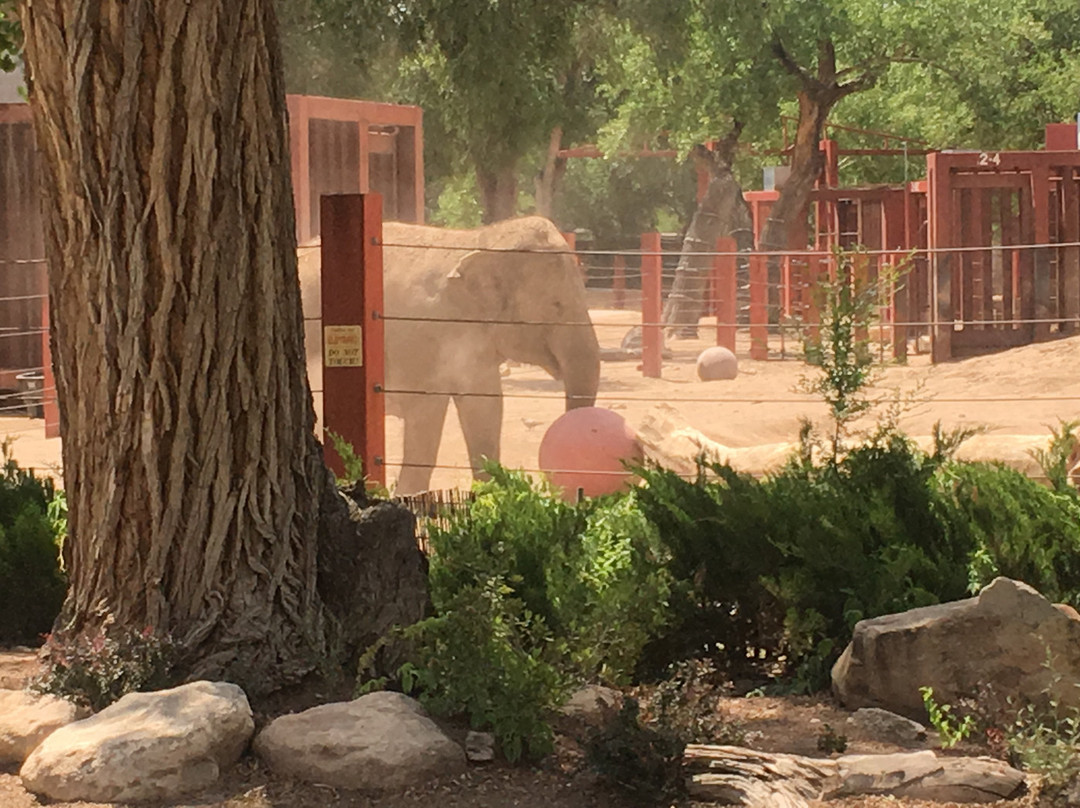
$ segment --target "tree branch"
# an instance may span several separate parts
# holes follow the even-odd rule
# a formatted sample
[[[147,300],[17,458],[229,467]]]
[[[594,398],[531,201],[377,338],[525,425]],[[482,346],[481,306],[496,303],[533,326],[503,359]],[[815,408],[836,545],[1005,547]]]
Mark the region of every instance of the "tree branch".
[[[816,79],[804,70],[791,56],[780,39],[778,34],[774,32],[771,47],[774,56],[778,59],[785,70],[800,81],[804,87],[809,87],[817,84]]]

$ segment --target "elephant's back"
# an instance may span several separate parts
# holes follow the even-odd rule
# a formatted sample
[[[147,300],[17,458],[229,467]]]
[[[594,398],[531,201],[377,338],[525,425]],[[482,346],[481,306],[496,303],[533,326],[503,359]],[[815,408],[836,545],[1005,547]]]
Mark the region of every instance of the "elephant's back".
[[[440,307],[439,299],[444,293],[448,277],[454,272],[461,260],[475,250],[486,250],[528,253],[566,250],[569,246],[554,224],[542,217],[532,216],[507,220],[475,229],[455,229],[387,221],[383,226],[385,304],[388,314],[418,314],[428,309]]]
[[[548,219],[536,215],[506,220],[474,229],[458,229],[394,222],[385,223],[383,227],[383,238],[386,249],[436,249],[467,250],[478,249],[564,250],[569,246],[558,228]]]

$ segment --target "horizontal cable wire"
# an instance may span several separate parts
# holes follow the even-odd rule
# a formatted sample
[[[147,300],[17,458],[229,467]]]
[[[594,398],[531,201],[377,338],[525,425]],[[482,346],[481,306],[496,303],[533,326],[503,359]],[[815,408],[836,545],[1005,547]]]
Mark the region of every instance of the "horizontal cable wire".
[[[715,403],[825,403],[818,397],[757,397],[753,396],[708,398],[671,396],[642,396],[606,394],[597,396],[597,400],[620,402],[636,401],[645,402],[693,402],[706,404]],[[386,394],[424,396],[528,399],[537,400],[566,400],[566,396],[562,394],[488,392],[452,391],[432,391],[389,388],[381,391]],[[1071,401],[1080,401],[1080,394],[1053,396],[1005,396],[939,397],[930,395],[923,401],[912,402],[915,406],[936,403],[1054,402]],[[591,396],[570,396],[570,400],[588,400]]]
[[[465,471],[473,472],[474,468],[468,465],[440,464],[429,465],[384,459],[382,464],[387,467],[404,468],[420,468],[438,470]],[[578,475],[608,475],[622,473],[617,471],[604,471],[569,469],[545,469],[522,467],[516,467],[510,470],[534,474],[557,474],[562,473]],[[692,480],[698,477],[697,472],[676,473],[669,469],[664,469],[669,473],[673,473],[683,479]],[[736,470],[742,474],[746,474],[758,479],[768,476],[771,472],[744,471]],[[1025,474],[1030,478],[1038,480],[1050,480],[1046,474]]]
[[[49,295],[43,293],[43,294],[26,295],[18,296],[0,296],[0,302],[28,301],[31,300],[43,300],[48,299]]]
[[[772,250],[768,251],[752,250],[720,251],[712,250],[692,251],[662,250],[658,251],[637,249],[621,250],[590,250],[542,249],[456,245],[426,245],[389,242],[385,242],[380,246],[396,248],[511,254],[530,254],[588,256],[649,256],[676,257],[683,256],[722,257],[781,257],[834,258],[833,253],[827,250]],[[897,256],[977,252],[1071,248],[1080,247],[1080,242],[1058,242],[1052,243],[969,246],[925,247],[882,249],[862,249],[848,254],[854,256]]]
[[[451,318],[380,315],[379,319],[389,322],[490,325],[590,327],[595,328],[663,327],[678,328],[687,327],[686,324],[661,322],[599,323],[574,321],[530,320],[503,320],[472,318]],[[1046,317],[1042,318],[1016,318],[996,320],[886,321],[868,323],[867,328],[874,329],[880,327],[920,327],[959,325],[965,326],[986,325],[994,326],[1036,324],[1080,324],[1080,317]],[[744,330],[749,327],[794,327],[790,324],[765,321],[735,322],[718,322],[698,323],[697,328],[707,329],[714,326],[737,327]],[[772,311],[782,307],[782,303],[762,307]],[[809,327],[820,324],[805,321],[802,326]]]

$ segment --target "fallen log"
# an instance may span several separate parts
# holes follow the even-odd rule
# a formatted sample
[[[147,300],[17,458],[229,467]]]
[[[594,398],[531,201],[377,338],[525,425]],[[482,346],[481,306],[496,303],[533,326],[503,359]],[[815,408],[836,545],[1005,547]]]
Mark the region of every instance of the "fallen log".
[[[820,759],[788,754],[772,754],[735,746],[688,745],[684,755],[684,764],[689,774],[688,787],[692,797],[750,808],[808,808],[812,802],[845,796],[872,795],[889,795],[934,801],[965,803],[991,802],[1015,797],[1024,790],[1024,775],[1000,761],[988,758],[940,757],[930,750],[908,753],[842,756],[835,759]]]

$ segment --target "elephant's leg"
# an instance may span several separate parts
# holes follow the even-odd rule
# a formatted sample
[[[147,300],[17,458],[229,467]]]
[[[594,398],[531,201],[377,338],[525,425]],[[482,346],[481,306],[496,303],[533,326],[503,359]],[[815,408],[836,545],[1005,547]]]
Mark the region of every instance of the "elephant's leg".
[[[483,391],[491,395],[473,396],[455,396],[455,403],[469,455],[474,477],[483,478],[482,468],[484,459],[499,460],[503,407],[497,367],[492,382],[484,386]]]
[[[449,400],[448,396],[426,395],[410,395],[403,398],[401,410],[404,426],[403,466],[394,493],[405,495],[428,490],[434,466],[436,462]]]

